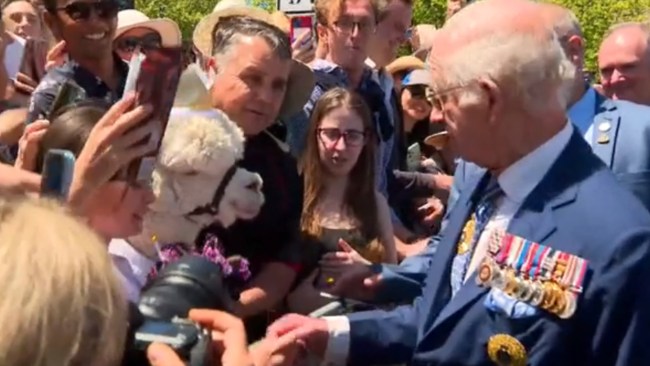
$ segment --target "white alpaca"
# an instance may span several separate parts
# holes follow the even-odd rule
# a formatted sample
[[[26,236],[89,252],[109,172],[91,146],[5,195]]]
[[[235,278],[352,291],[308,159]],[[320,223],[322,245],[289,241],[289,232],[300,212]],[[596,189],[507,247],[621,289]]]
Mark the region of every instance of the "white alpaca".
[[[226,228],[231,225],[238,219],[251,219],[258,215],[264,200],[261,190],[262,180],[259,175],[236,166],[237,162],[242,159],[244,148],[244,136],[240,129],[223,113],[214,109],[198,109],[194,107],[174,107],[163,138],[160,151],[152,178],[152,187],[156,198],[144,220],[142,233],[136,237],[129,240],[134,247],[152,259],[156,256],[155,248],[152,244],[152,237],[162,244],[173,243],[182,243],[191,248],[201,229],[217,221]]]

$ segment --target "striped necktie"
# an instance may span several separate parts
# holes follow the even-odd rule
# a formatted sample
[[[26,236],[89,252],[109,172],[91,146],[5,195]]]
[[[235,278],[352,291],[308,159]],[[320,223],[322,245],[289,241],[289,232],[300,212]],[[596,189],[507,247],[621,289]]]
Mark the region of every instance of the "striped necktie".
[[[462,286],[464,282],[470,262],[482,232],[485,228],[496,208],[496,201],[504,193],[495,178],[491,178],[483,191],[481,198],[476,206],[474,211],[465,225],[458,246],[457,254],[454,258],[452,265],[451,276],[451,280],[452,298]]]

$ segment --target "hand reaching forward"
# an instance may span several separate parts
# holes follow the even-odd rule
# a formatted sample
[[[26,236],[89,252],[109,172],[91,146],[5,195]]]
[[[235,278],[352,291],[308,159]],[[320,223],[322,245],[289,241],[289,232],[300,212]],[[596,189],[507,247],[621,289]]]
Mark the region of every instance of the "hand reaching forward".
[[[239,318],[224,312],[213,310],[192,310],[189,314],[189,318],[212,332],[214,356],[213,354],[214,366],[279,366],[284,365],[289,366],[293,364],[293,360],[300,348],[293,334],[271,335],[258,344],[253,352],[249,352],[247,346],[246,332],[243,323]],[[160,344],[152,344],[147,351],[149,362],[154,366],[184,366],[183,362],[170,347]]]
[[[151,151],[151,145],[141,142],[152,134],[158,126],[158,122],[151,120],[145,124],[141,124],[150,114],[152,110],[151,106],[138,106],[132,109],[135,102],[135,95],[129,95],[111,107],[108,111],[93,128],[81,152],[77,158],[69,196],[69,204],[75,208],[83,210],[84,203],[91,192],[111,179],[132,160],[142,156]]]

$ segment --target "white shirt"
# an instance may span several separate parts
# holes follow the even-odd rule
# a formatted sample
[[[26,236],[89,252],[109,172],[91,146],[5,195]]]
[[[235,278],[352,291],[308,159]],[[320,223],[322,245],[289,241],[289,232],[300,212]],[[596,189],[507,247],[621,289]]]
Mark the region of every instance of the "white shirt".
[[[510,166],[498,176],[498,182],[504,193],[503,197],[498,200],[495,212],[488,222],[480,237],[465,278],[466,281],[474,271],[487,252],[491,232],[496,229],[506,229],[525,199],[542,180],[568,143],[574,130],[573,124],[567,122],[562,130],[543,144]],[[323,363],[327,365],[345,365],[348,356],[350,341],[350,324],[348,318],[344,316],[324,317],[327,322],[329,330],[329,338]]]
[[[136,303],[139,299],[141,290],[146,283],[147,276],[155,264],[155,262],[137,251],[126,240],[120,239],[112,239],[109,245],[109,254],[111,255],[116,273],[124,287],[128,300]]]

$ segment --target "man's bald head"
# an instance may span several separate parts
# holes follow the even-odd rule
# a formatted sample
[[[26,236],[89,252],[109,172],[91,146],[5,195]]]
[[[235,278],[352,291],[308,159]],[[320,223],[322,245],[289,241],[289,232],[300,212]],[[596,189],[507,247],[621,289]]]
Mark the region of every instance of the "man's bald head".
[[[545,84],[556,84],[565,82],[568,75],[567,69],[574,70],[570,65],[564,64],[560,65],[563,58],[558,52],[557,38],[548,22],[541,16],[541,4],[526,0],[486,0],[468,5],[447,22],[434,39],[435,52],[430,55],[430,63],[433,69],[444,69],[445,77],[454,77],[458,80],[447,80],[447,83],[467,83],[474,79],[484,76],[489,76],[499,82],[510,83],[512,92],[521,95],[528,95],[532,101],[539,101],[544,88],[539,88]]]
[[[647,24],[641,23],[624,23],[612,27],[607,33],[600,47],[598,55],[598,61],[604,92],[612,98],[632,101],[641,104],[650,105],[650,30]]]
[[[460,156],[481,166],[496,170],[506,167],[550,135],[555,133],[565,125],[565,109],[568,94],[566,90],[567,79],[572,81],[575,69],[566,57],[553,30],[540,14],[540,4],[525,0],[485,0],[467,6],[450,19],[435,35],[429,62],[433,76],[432,85],[435,101],[432,122],[438,119],[444,122]]]

